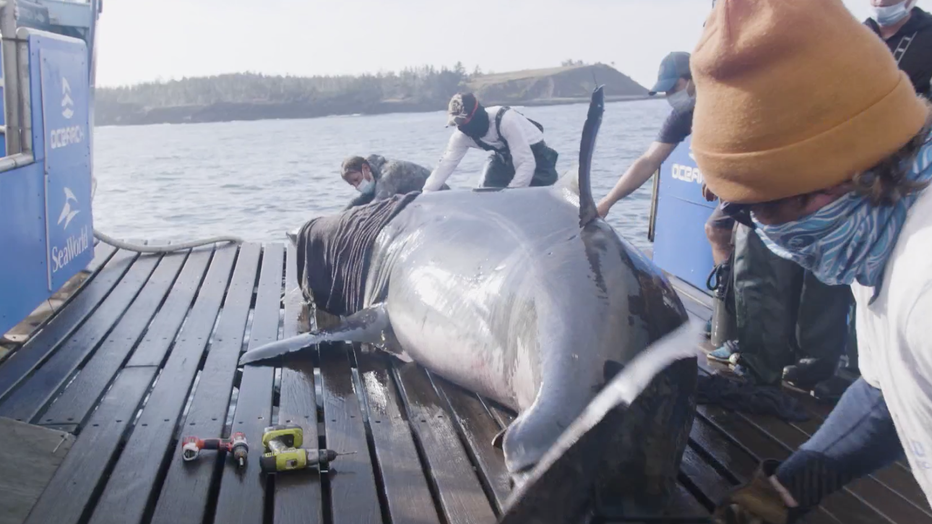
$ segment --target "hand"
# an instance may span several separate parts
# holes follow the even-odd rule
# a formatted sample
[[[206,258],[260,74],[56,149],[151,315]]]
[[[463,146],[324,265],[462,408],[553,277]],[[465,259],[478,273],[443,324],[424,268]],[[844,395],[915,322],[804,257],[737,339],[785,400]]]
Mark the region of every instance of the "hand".
[[[603,220],[608,214],[612,205],[611,203],[605,200],[603,200],[598,203],[597,208],[598,213]]]
[[[711,202],[717,199],[717,196],[713,193],[704,182],[701,189],[703,197],[708,201]]]

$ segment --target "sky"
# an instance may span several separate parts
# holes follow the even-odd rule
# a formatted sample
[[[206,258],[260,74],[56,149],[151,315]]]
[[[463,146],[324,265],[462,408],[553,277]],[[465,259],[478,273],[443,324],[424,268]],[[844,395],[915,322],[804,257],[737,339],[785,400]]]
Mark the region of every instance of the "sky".
[[[553,67],[568,59],[610,64],[648,88],[655,78],[660,60],[670,51],[692,51],[712,4],[711,0],[474,0],[468,1],[432,0],[106,0],[100,20],[97,59],[97,85],[113,86],[244,71],[300,76],[373,73],[420,65],[451,66],[460,60],[471,72],[478,65],[484,72]],[[870,15],[870,0],[843,0],[860,20]],[[920,0],[918,6],[932,11],[932,0]],[[785,0],[807,2],[820,0]]]

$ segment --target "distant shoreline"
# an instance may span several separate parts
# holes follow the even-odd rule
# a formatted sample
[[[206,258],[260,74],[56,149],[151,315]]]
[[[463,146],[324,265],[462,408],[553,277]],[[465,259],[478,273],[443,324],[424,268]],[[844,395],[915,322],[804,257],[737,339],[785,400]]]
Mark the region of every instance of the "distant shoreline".
[[[116,88],[100,88],[95,99],[95,120],[100,125],[132,125],[196,123],[313,118],[343,115],[371,115],[444,111],[453,93],[473,91],[485,105],[545,106],[588,103],[596,78],[603,87],[606,101],[640,100],[647,97],[648,90],[612,67],[602,64],[585,65],[575,64],[554,68],[493,74],[467,74],[459,64],[453,69],[436,70],[430,67],[393,73],[352,77],[286,77],[241,73]]]
[[[402,104],[390,102],[384,102],[375,107],[359,110],[340,112],[328,112],[313,108],[280,107],[285,105],[253,104],[216,104],[211,106],[197,107],[188,106],[157,108],[135,118],[131,115],[125,121],[98,117],[94,127],[178,124],[219,123],[245,121],[307,119],[346,116],[371,116],[391,114],[424,113],[443,111],[443,108],[428,107],[418,104]],[[487,106],[502,105],[536,107],[581,104],[589,104],[589,98],[579,97],[567,97],[504,102],[490,101]],[[649,99],[653,97],[642,95],[605,96],[606,102],[629,102]]]

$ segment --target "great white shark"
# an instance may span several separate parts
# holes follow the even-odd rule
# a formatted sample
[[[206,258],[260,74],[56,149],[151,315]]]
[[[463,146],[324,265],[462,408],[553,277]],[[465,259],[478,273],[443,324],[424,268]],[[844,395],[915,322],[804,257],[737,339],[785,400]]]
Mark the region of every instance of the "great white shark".
[[[635,500],[641,505],[660,504],[672,490],[695,412],[696,375],[695,342],[683,333],[688,316],[671,283],[651,261],[624,240],[598,215],[590,186],[591,163],[605,105],[601,87],[594,91],[582,137],[577,177],[566,177],[554,186],[517,189],[431,192],[418,195],[378,233],[365,283],[363,308],[343,318],[336,327],[271,343],[243,354],[241,364],[259,363],[327,341],[365,342],[415,362],[442,377],[515,410],[519,414],[500,441],[508,471],[519,488],[530,478],[539,484],[542,472],[533,470],[563,435],[567,450],[593,427],[601,427],[596,455],[589,454],[588,470],[575,469],[594,483],[603,497]],[[620,387],[631,399],[601,400],[605,408],[575,437],[565,434],[606,386],[615,377],[639,384],[633,397],[629,386]],[[674,347],[651,365],[641,365],[636,373],[626,368],[652,344],[678,329]]]

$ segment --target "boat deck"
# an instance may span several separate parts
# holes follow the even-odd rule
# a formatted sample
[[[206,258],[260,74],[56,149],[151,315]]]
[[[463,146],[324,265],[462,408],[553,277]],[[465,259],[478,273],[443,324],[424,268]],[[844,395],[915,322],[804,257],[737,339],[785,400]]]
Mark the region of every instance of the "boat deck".
[[[297,287],[293,250],[281,244],[231,246],[165,255],[137,255],[98,243],[90,279],[0,367],[0,416],[73,432],[78,437],[26,521],[34,524],[220,523],[449,524],[494,522],[510,490],[500,451],[491,447],[492,438],[514,415],[417,367],[344,344],[325,347],[314,356],[292,359],[286,368],[258,367],[236,368],[242,350],[298,333],[302,306],[283,291]],[[784,458],[814,431],[830,408],[804,399],[813,419],[792,425],[771,418],[731,413],[716,407],[700,406],[667,522],[701,522],[727,490],[750,477],[759,458]],[[897,464],[829,498],[806,522],[816,523],[932,524],[932,512],[905,464]],[[305,444],[358,453],[339,458],[329,473],[308,470],[267,477],[259,473],[258,460],[262,429],[272,423],[298,423],[305,429]],[[245,431],[252,453],[245,473],[208,451],[191,464],[181,461],[179,439],[185,435],[212,437]],[[709,298],[682,285],[681,295],[696,322],[709,317]],[[655,522],[659,520],[600,515],[593,522]],[[712,371],[701,357],[702,374]]]

